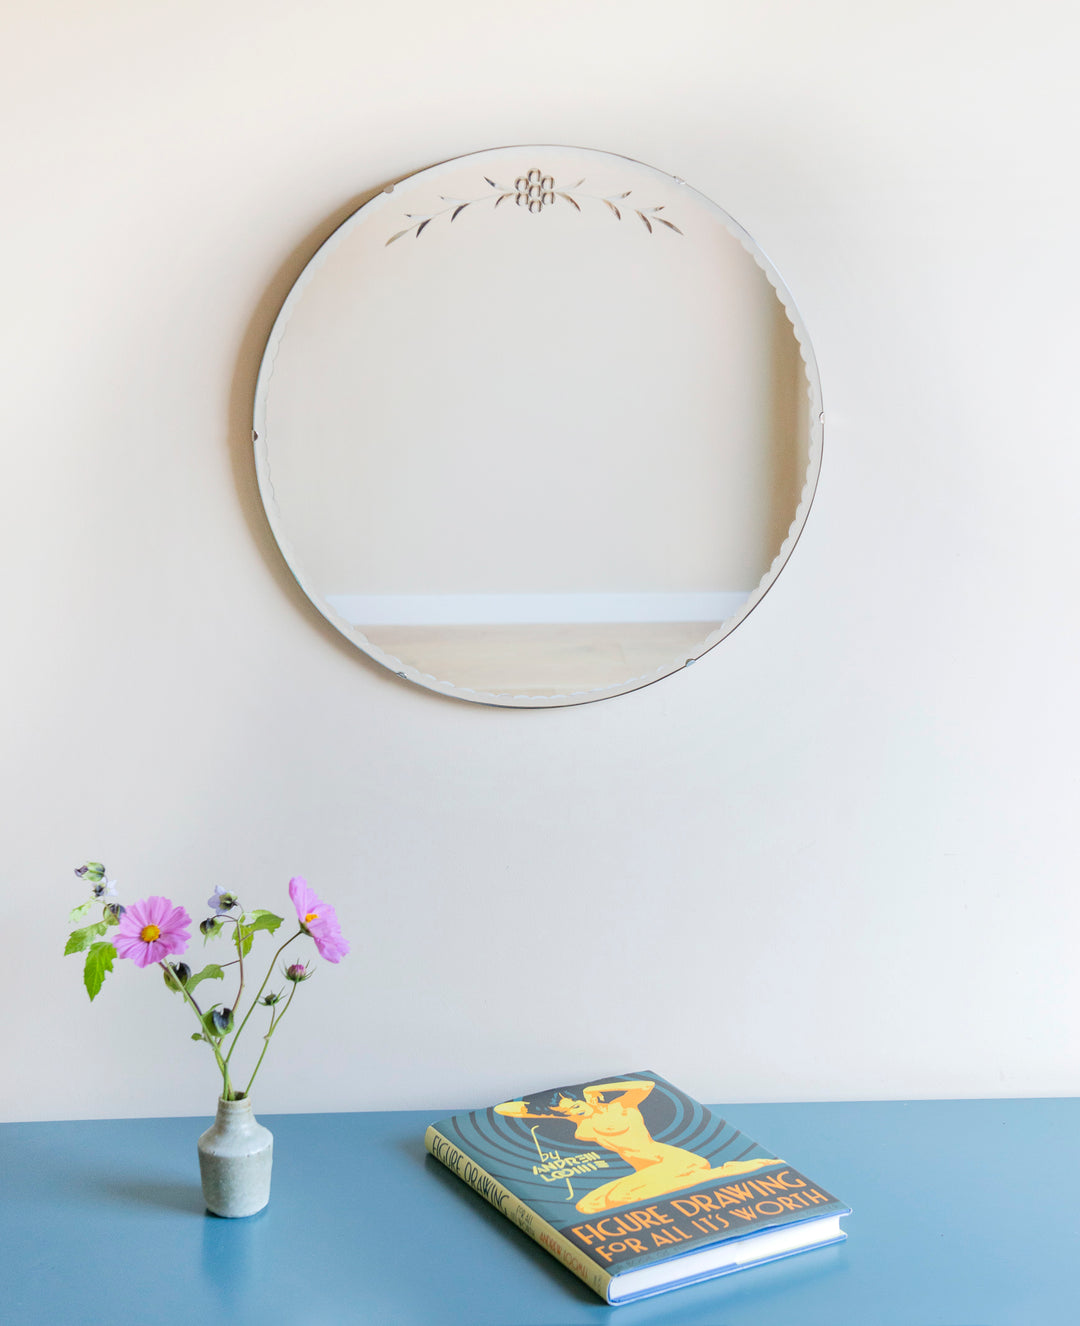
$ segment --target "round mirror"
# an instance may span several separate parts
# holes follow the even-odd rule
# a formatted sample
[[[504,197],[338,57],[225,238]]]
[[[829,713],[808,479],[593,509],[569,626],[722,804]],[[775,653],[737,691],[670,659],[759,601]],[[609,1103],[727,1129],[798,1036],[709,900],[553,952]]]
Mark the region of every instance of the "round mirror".
[[[490,150],[442,163],[388,188],[354,213],[320,248],[292,288],[270,335],[256,390],[254,432],[259,483],[273,532],[298,582],[323,615],[370,656],[415,684],[468,700],[520,708],[577,704],[639,688],[696,660],[742,622],[774,581],[801,531],[816,483],[821,451],[820,390],[812,352],[795,306],[768,260],[730,216],[680,180],[628,159],[593,150],[531,146]]]

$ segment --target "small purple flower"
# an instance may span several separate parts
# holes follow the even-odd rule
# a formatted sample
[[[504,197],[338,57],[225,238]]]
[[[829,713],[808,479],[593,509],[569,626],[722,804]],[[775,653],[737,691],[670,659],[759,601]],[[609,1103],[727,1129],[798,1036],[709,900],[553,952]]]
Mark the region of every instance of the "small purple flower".
[[[208,900],[208,905],[215,910],[215,915],[223,915],[237,907],[239,901],[236,895],[218,886]]]
[[[115,897],[117,893],[116,880],[104,879],[99,882],[93,884],[92,892],[95,899],[102,899],[108,897]]]

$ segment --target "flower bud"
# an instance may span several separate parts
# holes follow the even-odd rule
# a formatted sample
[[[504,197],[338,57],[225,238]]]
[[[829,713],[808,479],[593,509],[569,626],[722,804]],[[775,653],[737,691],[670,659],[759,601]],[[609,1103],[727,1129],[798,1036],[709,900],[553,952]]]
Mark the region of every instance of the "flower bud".
[[[280,993],[271,993],[264,996],[260,1001],[261,1004],[265,1006],[271,1007],[278,1003],[282,997]]]
[[[295,963],[288,966],[285,970],[285,978],[294,983],[298,983],[307,980],[313,975],[313,971],[303,963]]]
[[[175,990],[177,983],[185,987],[191,975],[191,968],[184,962],[169,963],[169,970],[162,974],[167,986]]]
[[[104,910],[104,918],[109,926],[119,924],[120,918],[127,909],[123,905],[116,903],[110,903],[105,905]]]
[[[233,1028],[233,1010],[229,1008],[213,1009],[208,1016],[212,1024],[214,1033],[219,1036],[226,1034]]]
[[[199,928],[202,934],[207,937],[214,935],[218,932],[221,926],[216,917],[209,917],[200,922]]]
[[[106,869],[103,864],[96,862],[88,862],[78,868],[76,868],[74,872],[78,877],[87,879],[90,883],[96,883],[105,879],[106,873]]]

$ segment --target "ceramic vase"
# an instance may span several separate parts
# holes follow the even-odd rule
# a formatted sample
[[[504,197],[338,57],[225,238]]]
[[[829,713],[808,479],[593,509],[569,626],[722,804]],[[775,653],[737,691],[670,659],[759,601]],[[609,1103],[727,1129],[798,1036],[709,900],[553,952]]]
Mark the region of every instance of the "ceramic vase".
[[[268,1204],[270,1191],[273,1139],[271,1132],[255,1120],[250,1099],[231,1101],[218,1099],[216,1121],[199,1137],[198,1148],[203,1194],[208,1210],[221,1217],[243,1217],[255,1214]]]

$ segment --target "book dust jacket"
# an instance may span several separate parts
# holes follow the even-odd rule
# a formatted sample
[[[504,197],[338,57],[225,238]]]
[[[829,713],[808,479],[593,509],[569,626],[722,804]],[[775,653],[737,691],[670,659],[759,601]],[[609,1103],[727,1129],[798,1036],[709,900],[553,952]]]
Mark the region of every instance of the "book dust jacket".
[[[789,1164],[654,1073],[647,1071],[545,1091],[439,1121],[428,1130],[427,1149],[602,1294],[612,1277],[703,1248],[820,1217],[848,1214],[848,1208]]]

